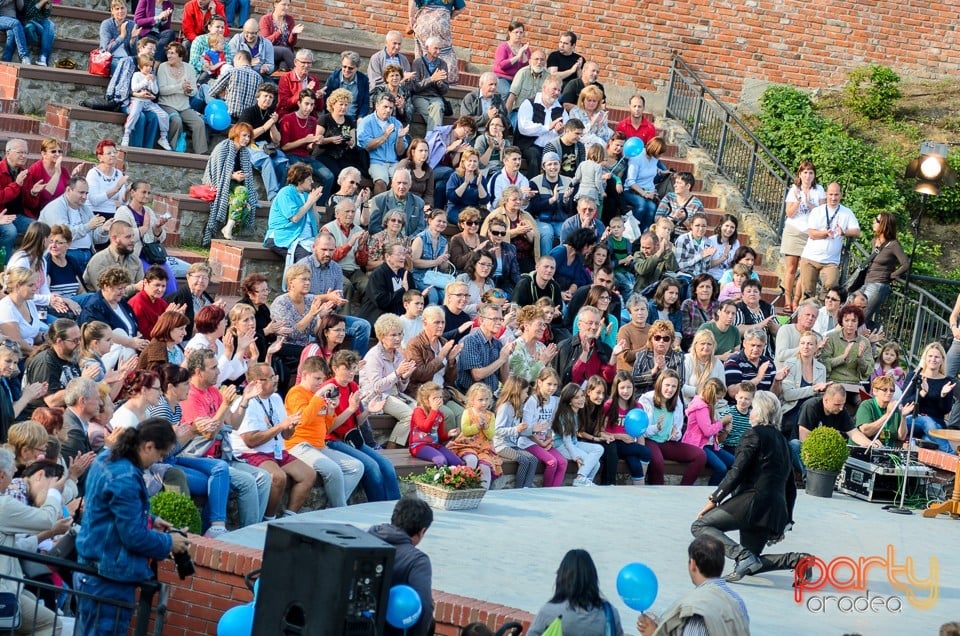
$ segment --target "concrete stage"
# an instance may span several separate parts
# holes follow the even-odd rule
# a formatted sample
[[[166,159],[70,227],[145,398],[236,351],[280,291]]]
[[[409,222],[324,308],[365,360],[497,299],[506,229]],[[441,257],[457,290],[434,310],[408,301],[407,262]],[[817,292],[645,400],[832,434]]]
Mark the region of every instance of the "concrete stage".
[[[619,487],[500,490],[489,492],[477,511],[439,512],[420,547],[432,557],[435,589],[535,612],[552,594],[556,568],[567,549],[584,548],[590,551],[598,567],[602,592],[618,608],[627,633],[635,633],[636,612],[623,605],[616,593],[616,575],[623,564],[641,560],[655,570],[661,589],[651,612],[660,613],[692,586],[686,568],[690,525],[712,489],[704,487]],[[807,551],[829,562],[836,557],[886,557],[892,544],[897,567],[912,558],[914,576],[923,582],[931,578],[931,557],[938,562],[937,600],[930,609],[919,609],[905,600],[907,594],[892,587],[882,566],[869,567],[865,577],[871,605],[859,613],[849,607],[858,596],[857,609],[867,604],[863,589],[839,591],[829,584],[817,591],[807,591],[802,603],[795,603],[792,572],[776,572],[748,578],[733,586],[746,599],[753,635],[788,634],[840,635],[935,634],[942,623],[960,619],[960,521],[945,516],[935,519],[892,514],[873,504],[836,493],[832,499],[814,498],[800,492],[796,509],[796,528],[770,552]],[[296,521],[343,522],[362,528],[389,520],[393,503],[377,503],[306,513]],[[225,534],[221,540],[262,549],[265,537],[266,523]],[[850,580],[851,567],[838,567],[835,580]],[[917,591],[919,599],[930,599],[929,585]],[[820,608],[822,596],[828,596],[825,609]]]

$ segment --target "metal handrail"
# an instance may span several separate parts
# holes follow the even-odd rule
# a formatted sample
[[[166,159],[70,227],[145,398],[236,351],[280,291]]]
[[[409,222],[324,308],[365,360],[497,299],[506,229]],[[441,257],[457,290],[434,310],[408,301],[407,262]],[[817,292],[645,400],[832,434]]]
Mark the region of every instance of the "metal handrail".
[[[785,218],[785,193],[796,177],[720,99],[683,60],[679,54],[674,52],[670,71],[666,111],[667,116],[679,121],[689,134],[693,143],[708,152],[720,173],[739,187],[747,204],[756,211],[781,235]]]

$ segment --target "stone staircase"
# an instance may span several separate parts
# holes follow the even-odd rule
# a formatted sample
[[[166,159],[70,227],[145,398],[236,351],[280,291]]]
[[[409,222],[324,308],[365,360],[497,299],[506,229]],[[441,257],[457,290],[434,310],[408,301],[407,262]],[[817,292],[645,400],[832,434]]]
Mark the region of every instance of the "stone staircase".
[[[109,79],[87,74],[88,51],[96,48],[100,22],[110,16],[104,9],[59,4],[53,8],[58,31],[52,59],[70,58],[79,65],[77,71],[0,62],[0,112],[7,113],[0,120],[0,143],[14,136],[27,139],[31,154],[39,153],[40,140],[49,136],[62,141],[68,154],[63,160],[70,169],[84,159],[91,160],[96,142],[105,138],[120,139],[125,115],[119,113],[91,110],[78,105],[84,98],[103,95]],[[167,248],[182,258],[199,253],[177,248],[198,245],[209,213],[208,204],[185,195],[190,185],[200,183],[207,158],[203,155],[127,147],[122,154],[122,168],[133,178],[148,178],[154,189],[154,210],[172,215],[167,227]],[[283,262],[273,253],[262,248],[259,239],[265,232],[270,203],[261,201],[248,241],[214,240],[208,256],[216,271],[216,282],[224,293],[235,294],[244,275],[252,271],[265,272],[271,279],[271,287],[279,291]],[[325,79],[339,62],[339,53],[348,48],[357,52],[366,62],[380,47],[305,35],[300,37],[300,45],[315,52],[314,72]],[[717,224],[725,211],[718,196],[704,190],[704,183],[698,179],[694,189],[706,208],[711,227]],[[460,99],[478,83],[479,74],[468,69],[466,62],[461,60],[461,85],[451,88],[449,96],[457,113]],[[663,160],[673,170],[698,173],[697,166],[681,156],[683,149],[671,144]],[[777,275],[761,270],[765,298],[770,301],[777,293]],[[629,114],[624,108],[610,108],[612,123]],[[741,244],[750,244],[749,234],[741,233]],[[82,0],[95,5],[97,0]]]

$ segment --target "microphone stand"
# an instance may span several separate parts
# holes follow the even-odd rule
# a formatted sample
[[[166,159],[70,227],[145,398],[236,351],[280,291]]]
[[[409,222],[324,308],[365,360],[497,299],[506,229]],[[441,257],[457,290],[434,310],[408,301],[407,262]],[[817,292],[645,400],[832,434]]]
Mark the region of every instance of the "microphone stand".
[[[913,515],[913,511],[904,507],[905,495],[909,481],[909,472],[911,461],[911,451],[913,444],[913,437],[915,426],[916,410],[909,415],[910,425],[907,442],[906,460],[903,466],[903,484],[901,489],[899,506],[891,504],[883,506],[883,510],[900,515]],[[876,441],[882,433],[892,413],[899,409],[910,390],[914,390],[915,405],[919,396],[920,386],[922,379],[920,373],[920,365],[914,371],[910,381],[904,389],[894,409],[887,412],[882,425],[875,435],[872,441]]]

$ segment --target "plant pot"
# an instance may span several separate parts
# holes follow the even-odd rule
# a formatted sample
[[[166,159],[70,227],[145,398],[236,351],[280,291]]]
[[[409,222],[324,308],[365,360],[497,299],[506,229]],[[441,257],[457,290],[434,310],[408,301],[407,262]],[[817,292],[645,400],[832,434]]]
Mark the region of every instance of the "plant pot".
[[[833,493],[839,471],[829,471],[810,469],[808,468],[806,472],[806,493],[812,496],[831,498]]]
[[[421,499],[427,502],[430,507],[442,510],[468,510],[477,508],[486,492],[485,488],[478,488],[458,490],[449,489],[421,482],[415,482],[417,493]]]

